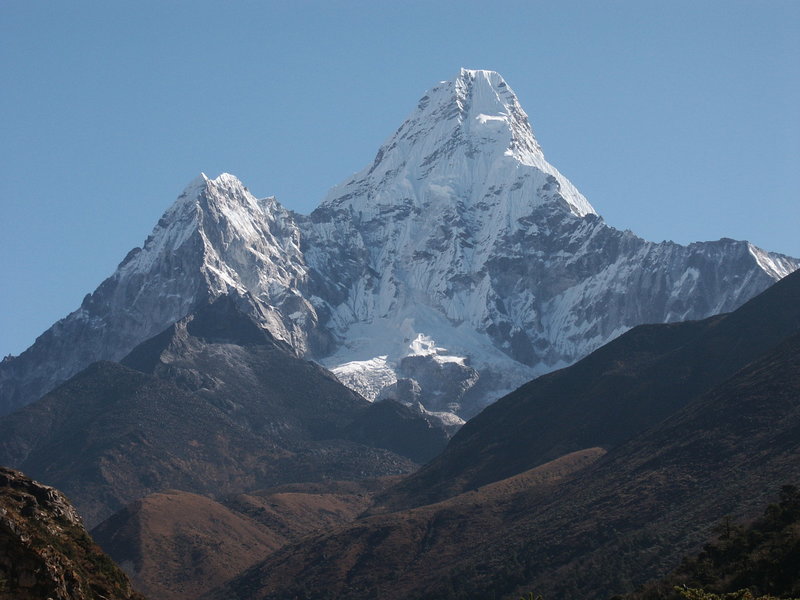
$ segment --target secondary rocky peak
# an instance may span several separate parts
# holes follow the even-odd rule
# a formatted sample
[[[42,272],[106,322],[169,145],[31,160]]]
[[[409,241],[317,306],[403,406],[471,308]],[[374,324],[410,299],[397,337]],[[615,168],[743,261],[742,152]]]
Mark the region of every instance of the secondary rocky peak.
[[[294,347],[299,354],[305,354],[309,347],[308,332],[316,327],[317,315],[304,294],[307,272],[300,246],[300,233],[292,215],[272,198],[256,199],[234,175],[224,174],[212,179],[202,174],[191,182],[161,217],[141,248],[131,250],[112,275],[91,294],[87,295],[79,309],[60,321],[46,333],[16,366],[26,383],[23,387],[7,386],[13,378],[0,376],[1,414],[31,401],[96,360],[119,360],[141,342],[152,337],[193,311],[198,305],[226,295],[251,298],[258,308],[253,315],[265,330]],[[52,367],[30,374],[38,360],[52,360]],[[326,334],[320,334],[314,343],[325,344]],[[77,349],[74,340],[82,341]]]
[[[203,254],[208,241],[207,231],[209,226],[239,231],[239,235],[253,235],[258,226],[254,222],[263,219],[265,203],[257,201],[235,176],[225,173],[212,180],[202,173],[187,185],[172,205],[165,211],[141,249],[134,249],[119,267],[127,272],[151,270],[153,263],[162,259],[165,254],[188,251],[199,256]]]
[[[236,176],[228,173],[223,173],[212,179],[203,172],[195,178],[189,182],[173,204],[163,215],[162,221],[169,221],[174,214],[188,208],[197,210],[210,207],[227,206],[231,207],[240,206],[257,212],[259,205],[267,200],[257,200]],[[275,201],[271,197],[269,201]]]
[[[224,173],[213,179],[202,174],[191,182],[161,218],[142,248],[132,251],[120,267],[120,276],[132,276],[143,273],[150,273],[155,266],[170,263],[173,268],[180,260],[183,272],[202,275],[208,294],[212,298],[231,293],[244,294],[251,293],[258,297],[275,294],[276,286],[296,288],[306,276],[299,245],[299,232],[290,213],[273,198],[258,199],[233,175]],[[174,277],[169,273],[161,273],[161,277]]]
[[[179,198],[188,197],[195,197],[198,192],[202,192],[210,186],[215,187],[225,186],[226,187],[235,187],[244,188],[243,184],[236,176],[226,172],[222,173],[215,178],[209,178],[203,171],[200,174],[187,184]]]
[[[165,213],[161,221],[171,221],[170,216],[177,212],[188,210],[197,213],[210,213],[216,215],[233,216],[233,211],[250,216],[244,223],[236,223],[247,228],[247,221],[251,221],[264,211],[265,201],[261,201],[255,198],[238,178],[228,173],[223,173],[212,180],[202,173],[198,177],[191,181],[170,208]]]
[[[187,197],[192,198],[196,197],[199,192],[205,189],[208,184],[209,180],[208,176],[203,171],[200,174],[187,184],[182,192],[179,196],[179,198]]]

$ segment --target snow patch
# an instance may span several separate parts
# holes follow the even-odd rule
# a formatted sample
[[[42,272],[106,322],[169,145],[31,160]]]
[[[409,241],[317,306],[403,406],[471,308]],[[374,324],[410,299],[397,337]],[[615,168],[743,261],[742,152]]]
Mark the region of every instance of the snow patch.
[[[370,402],[374,402],[383,388],[396,383],[397,379],[393,368],[389,366],[386,354],[366,360],[352,361],[329,368],[341,383],[358,392]]]
[[[430,356],[440,363],[445,363],[450,362],[464,365],[467,358],[458,356],[450,355],[446,354],[447,349],[442,347],[437,347],[434,339],[420,332],[409,346],[408,356]]]
[[[780,255],[771,254],[752,244],[748,243],[748,251],[755,259],[760,268],[773,278],[777,280],[782,278],[793,272],[797,267],[794,259]]]
[[[480,113],[482,114],[477,115],[476,119],[479,123],[484,124],[491,121],[496,121],[504,123],[507,121],[507,117],[504,115],[489,115]]]

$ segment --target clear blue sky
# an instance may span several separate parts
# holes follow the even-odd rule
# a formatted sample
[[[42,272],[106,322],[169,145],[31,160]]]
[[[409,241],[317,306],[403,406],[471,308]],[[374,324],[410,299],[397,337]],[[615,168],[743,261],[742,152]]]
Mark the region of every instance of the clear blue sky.
[[[800,2],[794,0],[586,1],[423,2],[413,1],[224,2],[218,1],[57,2],[0,0],[0,355],[20,352],[52,323],[74,309],[148,233],[185,184],[202,171],[213,176],[225,171],[238,175],[257,196],[276,195],[288,208],[309,213],[332,186],[371,161],[380,144],[402,123],[426,88],[455,76],[460,66],[498,70],[516,91],[549,161],[577,185],[608,223],[656,241],[671,239],[682,243],[724,237],[748,239],[765,248],[800,257]]]

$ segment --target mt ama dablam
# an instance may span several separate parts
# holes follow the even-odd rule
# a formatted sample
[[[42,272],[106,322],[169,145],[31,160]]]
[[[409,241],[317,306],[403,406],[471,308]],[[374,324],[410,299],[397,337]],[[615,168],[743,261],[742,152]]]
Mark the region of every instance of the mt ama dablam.
[[[116,269],[75,311],[43,333],[29,349],[0,363],[0,415],[29,403],[97,359],[120,360],[138,344],[155,335],[203,304],[224,295],[247,297],[262,327],[302,356],[327,366],[347,385],[371,400],[392,397],[457,425],[506,392],[540,374],[568,365],[637,324],[697,319],[732,310],[800,266],[800,260],[762,250],[745,241],[726,239],[683,246],[671,242],[653,243],[607,225],[575,187],[547,162],[514,92],[497,72],[462,69],[455,79],[439,83],[422,97],[413,113],[378,151],[373,163],[331,190],[319,207],[306,217],[284,209],[274,198],[256,199],[239,180],[230,174],[195,179],[164,214],[142,248],[134,248]]]

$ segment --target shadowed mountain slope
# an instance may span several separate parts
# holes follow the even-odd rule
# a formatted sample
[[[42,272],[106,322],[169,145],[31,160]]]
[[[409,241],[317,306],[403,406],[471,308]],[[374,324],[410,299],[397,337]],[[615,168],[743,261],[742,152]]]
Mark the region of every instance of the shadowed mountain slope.
[[[370,404],[357,394],[342,385],[325,368],[298,358],[289,345],[274,338],[259,326],[255,319],[244,312],[258,310],[249,298],[226,296],[200,308],[188,317],[177,322],[155,337],[140,345],[121,361],[123,365],[146,372],[173,383],[185,391],[194,393],[220,408],[232,419],[253,432],[286,439],[330,438]]]
[[[219,585],[284,545],[310,534],[339,527],[354,520],[368,506],[375,491],[386,487],[386,482],[375,481],[290,484],[267,490],[254,491],[223,498],[218,502],[202,496],[174,490],[149,495],[125,507],[92,530],[92,535],[109,555],[127,570],[137,588],[149,596],[166,600],[195,600],[203,593]]]
[[[152,372],[148,374],[117,363],[97,362],[40,400],[0,420],[0,461],[23,469],[69,493],[89,523],[94,524],[138,498],[167,488],[215,496],[294,482],[372,477],[409,472],[416,464],[392,452],[347,440],[346,427],[371,407],[367,401],[345,387],[320,366],[298,359],[239,309],[247,299],[222,298],[182,320],[132,352],[125,363]],[[424,417],[405,417],[404,422],[419,420],[420,448],[430,448],[429,437],[442,447],[445,441]],[[417,447],[410,438],[407,448]]]
[[[519,514],[521,500],[545,500],[570,474],[585,468],[604,454],[601,449],[590,449],[566,456],[516,476],[435,504],[393,514],[365,518],[335,532],[322,532],[282,549],[203,598],[211,600],[234,600],[276,598],[392,598],[419,597],[423,590],[436,590],[431,598],[443,598],[440,587],[454,568],[458,571],[485,542],[505,528],[508,515]]]
[[[720,335],[688,349],[697,358],[684,364],[698,379],[707,356],[700,347],[724,357],[723,345],[733,349],[770,345],[758,332],[767,321],[788,315],[781,339],[727,378],[683,400],[655,424],[643,423],[601,457],[552,478],[529,485],[511,485],[520,474],[480,486],[470,473],[455,485],[445,481],[439,489],[459,489],[465,480],[474,484],[467,491],[436,503],[363,518],[345,529],[285,547],[234,580],[210,598],[320,598],[320,591],[338,598],[516,598],[532,589],[549,600],[596,599],[627,591],[674,568],[686,553],[697,550],[723,516],[754,516],[783,483],[800,478],[800,333],[791,333],[791,306],[798,306],[797,275],[734,314],[705,323],[704,328],[718,329]],[[486,436],[484,452],[491,458],[505,447]],[[638,399],[647,402],[655,386],[644,386]],[[533,469],[550,470],[562,458]],[[491,409],[498,410],[509,403],[503,399]],[[723,364],[711,370],[722,373]]]
[[[244,568],[283,545],[284,539],[209,498],[186,492],[171,490],[149,495],[129,505],[92,530],[92,535],[108,554],[128,572],[137,588],[150,597],[171,600],[195,598],[207,590],[235,575]]]
[[[400,508],[426,503],[511,475],[571,451],[594,446],[612,448],[658,422],[725,379],[800,328],[800,274],[790,275],[731,314],[696,322],[639,326],[571,367],[533,380],[483,411],[458,431],[444,452],[425,467],[387,493],[375,510]]]
[[[680,600],[683,596],[675,589],[679,587],[700,588],[712,593],[725,594],[747,589],[757,596],[768,594],[772,597],[800,598],[800,491],[795,485],[784,485],[781,490],[778,502],[770,504],[758,519],[744,524],[732,522],[728,517],[718,525],[716,538],[704,546],[699,554],[685,558],[677,569],[664,579],[648,583],[641,590],[624,596],[617,596],[614,600]]]
[[[443,449],[448,439],[442,422],[420,411],[391,401],[370,403],[338,381],[330,372],[316,364],[298,358],[291,347],[262,329],[250,314],[259,308],[251,299],[225,296],[202,308],[136,349],[121,362],[126,365],[156,375],[209,400],[246,428],[257,433],[288,440],[310,436],[315,439],[344,439],[370,446],[387,449],[420,463],[430,460]]]

